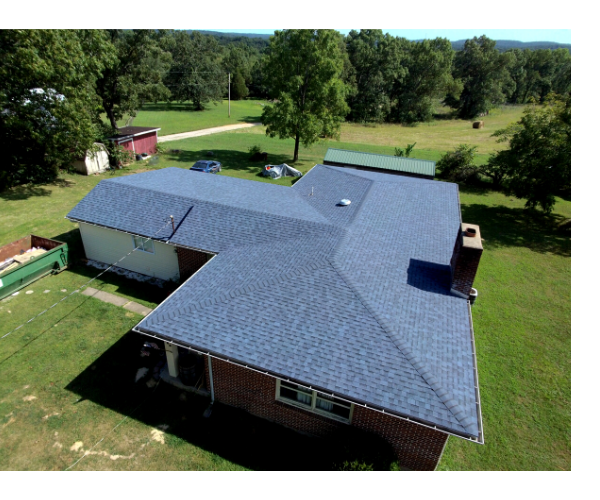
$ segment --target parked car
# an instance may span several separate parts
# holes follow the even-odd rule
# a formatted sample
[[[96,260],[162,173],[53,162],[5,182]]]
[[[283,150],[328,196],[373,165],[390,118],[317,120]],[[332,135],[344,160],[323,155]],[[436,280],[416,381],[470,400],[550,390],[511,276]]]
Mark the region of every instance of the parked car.
[[[214,173],[221,172],[221,163],[215,161],[207,160],[200,160],[195,163],[190,169],[190,170],[208,173]]]

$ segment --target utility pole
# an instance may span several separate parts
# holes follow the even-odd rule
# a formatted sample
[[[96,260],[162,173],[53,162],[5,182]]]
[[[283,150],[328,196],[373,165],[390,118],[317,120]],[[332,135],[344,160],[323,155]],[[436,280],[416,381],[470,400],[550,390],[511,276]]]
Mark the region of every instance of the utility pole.
[[[228,104],[229,108],[228,115],[230,118],[231,114],[231,77],[230,79],[231,74],[229,72],[228,75],[228,89],[229,87],[228,96]]]

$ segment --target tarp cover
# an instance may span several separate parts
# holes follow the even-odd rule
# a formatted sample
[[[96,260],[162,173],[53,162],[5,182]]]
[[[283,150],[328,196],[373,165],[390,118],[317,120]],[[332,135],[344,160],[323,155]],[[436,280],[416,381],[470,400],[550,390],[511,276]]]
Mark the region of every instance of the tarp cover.
[[[262,175],[271,177],[273,179],[278,179],[284,176],[299,177],[303,176],[301,172],[291,167],[284,163],[280,165],[267,165],[263,168]]]

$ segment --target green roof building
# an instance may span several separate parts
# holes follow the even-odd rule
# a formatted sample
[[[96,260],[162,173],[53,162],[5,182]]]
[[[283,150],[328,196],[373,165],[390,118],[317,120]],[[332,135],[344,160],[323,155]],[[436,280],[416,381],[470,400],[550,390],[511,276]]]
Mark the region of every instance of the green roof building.
[[[329,148],[324,159],[324,165],[340,166],[357,169],[366,170],[371,170],[401,175],[417,177],[429,179],[433,179],[435,175],[435,162],[433,161],[368,153],[355,151],[342,150]]]

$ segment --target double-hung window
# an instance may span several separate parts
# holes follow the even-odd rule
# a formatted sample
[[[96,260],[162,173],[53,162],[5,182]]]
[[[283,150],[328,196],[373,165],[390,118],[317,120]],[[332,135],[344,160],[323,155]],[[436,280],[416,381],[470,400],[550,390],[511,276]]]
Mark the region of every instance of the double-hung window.
[[[281,401],[340,421],[347,422],[351,420],[353,405],[349,403],[334,397],[324,395],[289,382],[277,380],[277,389],[276,398]]]
[[[133,246],[139,250],[137,251],[142,251],[148,253],[154,253],[154,245],[152,240],[138,236],[132,236],[133,242]]]

